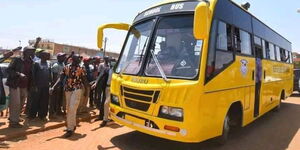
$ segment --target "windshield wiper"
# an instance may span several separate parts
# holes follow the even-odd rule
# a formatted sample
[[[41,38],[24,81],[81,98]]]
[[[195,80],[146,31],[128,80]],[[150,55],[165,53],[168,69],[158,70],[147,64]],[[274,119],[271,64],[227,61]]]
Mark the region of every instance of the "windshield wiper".
[[[170,82],[170,81],[165,74],[160,64],[159,63],[158,59],[157,58],[154,53],[154,50],[150,50],[150,52],[157,67],[161,75],[165,82]]]
[[[130,64],[130,62],[128,62],[124,65],[126,66],[120,71],[119,76],[119,77],[123,77],[122,76],[124,72],[128,67]]]

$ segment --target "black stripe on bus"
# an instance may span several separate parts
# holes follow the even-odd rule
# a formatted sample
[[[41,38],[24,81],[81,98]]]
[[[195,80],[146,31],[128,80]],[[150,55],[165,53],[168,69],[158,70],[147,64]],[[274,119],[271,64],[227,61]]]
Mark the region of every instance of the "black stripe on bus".
[[[144,101],[151,102],[152,101],[152,97],[149,97],[137,95],[124,92],[124,96],[128,98],[139,100]]]
[[[138,90],[130,88],[124,87],[124,91],[127,92],[125,91],[129,92],[141,94],[152,96],[154,92],[154,91],[140,90]]]

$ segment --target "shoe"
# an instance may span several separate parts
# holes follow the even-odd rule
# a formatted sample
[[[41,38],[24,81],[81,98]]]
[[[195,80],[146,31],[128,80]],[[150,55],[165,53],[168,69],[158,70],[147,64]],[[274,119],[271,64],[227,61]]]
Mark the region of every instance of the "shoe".
[[[99,121],[103,120],[103,118],[98,117],[93,121]]]
[[[63,115],[65,114],[61,111],[58,111],[57,114],[59,116]]]
[[[66,129],[62,130],[65,132],[70,131],[72,130]],[[75,125],[73,132],[76,130],[76,126]]]
[[[74,133],[74,131],[68,130],[67,130],[65,134],[63,136],[64,138],[68,138],[72,136]]]
[[[9,124],[9,128],[22,128],[24,126],[18,123],[16,124]]]
[[[56,119],[58,118],[54,115],[49,115],[49,119]]]
[[[41,117],[43,118],[39,118],[40,120],[44,122],[48,121],[46,117]]]
[[[19,122],[23,122],[24,120],[25,119],[19,118]]]
[[[107,121],[103,121],[100,125],[100,129],[102,127],[105,127],[107,123]]]

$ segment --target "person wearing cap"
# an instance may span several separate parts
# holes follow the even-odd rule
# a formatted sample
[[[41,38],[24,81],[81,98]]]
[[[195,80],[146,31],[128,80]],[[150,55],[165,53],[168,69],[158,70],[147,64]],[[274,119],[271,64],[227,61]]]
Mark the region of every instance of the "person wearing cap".
[[[44,49],[38,48],[37,48],[35,52],[35,56],[33,57],[33,61],[36,62],[40,61],[41,60],[40,55],[43,51],[46,51]]]
[[[51,82],[51,67],[50,62],[47,61],[50,59],[50,53],[48,53],[48,52],[44,50],[39,53],[40,60],[34,63],[33,70],[33,75],[32,73],[33,78],[32,83],[32,87],[35,88],[36,92],[36,96],[32,101],[31,105],[30,118],[34,118],[37,117],[43,121],[44,121],[48,120],[46,118],[48,113],[49,99],[49,86]]]
[[[32,77],[32,66],[33,62],[31,58],[33,58],[34,54],[35,48],[28,46],[23,49],[23,55],[24,56],[15,58],[9,65],[7,69],[8,77],[6,83],[6,84],[9,88],[10,97],[9,104],[9,127],[16,128],[20,128],[23,126],[19,123],[20,119],[19,117],[20,115],[21,109],[24,103],[26,98],[27,98],[28,90],[31,85],[30,85]]]
[[[54,90],[52,95],[51,95],[49,111],[49,117],[51,118],[55,118],[56,115],[62,115],[63,113],[63,106],[64,96],[63,87],[63,83],[60,83],[56,89]],[[51,68],[52,80],[52,85],[54,85],[56,80],[58,79],[60,74],[65,66],[64,62],[66,58],[66,54],[64,53],[58,53],[57,56],[57,62],[53,64]]]
[[[90,89],[90,84],[89,86],[88,84],[84,86],[83,89],[84,92],[82,93],[80,103],[78,110],[79,113],[82,113],[87,112],[88,108],[87,107],[88,100],[91,88]],[[86,74],[87,80],[89,83],[93,81],[92,72],[91,73],[90,63],[91,59],[88,57],[84,58],[83,59],[83,65],[86,71]],[[86,95],[82,94],[85,92],[86,92]]]
[[[80,65],[80,58],[78,54],[74,54],[72,57],[72,63],[65,66],[63,70],[60,75],[59,79],[57,81],[50,90],[50,94],[52,94],[54,89],[57,88],[58,84],[64,79],[66,79],[66,83],[64,85],[64,89],[66,98],[67,108],[67,127],[66,132],[64,135],[65,138],[72,136],[76,128],[76,113],[79,105],[83,87],[87,84],[89,84],[86,77],[86,72],[83,66]],[[84,95],[86,96],[87,95],[86,91],[84,91]]]

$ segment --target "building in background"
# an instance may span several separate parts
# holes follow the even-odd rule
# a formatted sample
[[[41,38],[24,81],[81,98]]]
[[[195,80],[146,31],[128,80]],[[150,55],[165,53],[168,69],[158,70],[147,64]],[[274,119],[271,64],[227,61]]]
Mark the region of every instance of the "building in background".
[[[39,43],[38,48],[41,48],[47,50],[52,56],[56,56],[56,54],[62,52],[68,54],[69,54],[73,51],[78,54],[79,54],[84,57],[91,56],[98,56],[102,57],[103,56],[103,52],[99,51],[101,50],[87,48],[83,47],[64,44],[57,43],[52,40],[44,39]],[[119,56],[119,54],[110,52],[106,52],[106,55],[109,56],[113,57],[117,59]],[[29,44],[31,45],[35,43],[35,40],[29,40]]]

